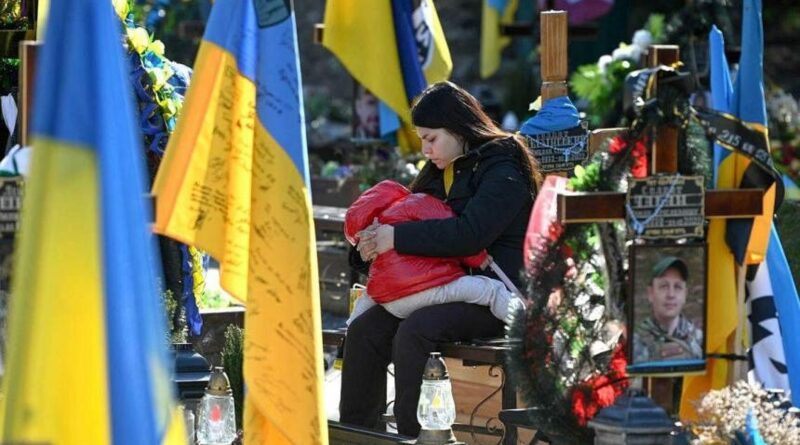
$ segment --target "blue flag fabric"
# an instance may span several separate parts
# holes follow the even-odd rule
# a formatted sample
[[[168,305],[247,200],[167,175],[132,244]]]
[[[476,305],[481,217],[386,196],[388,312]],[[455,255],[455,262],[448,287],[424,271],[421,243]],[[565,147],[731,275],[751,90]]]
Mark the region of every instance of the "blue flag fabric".
[[[732,82],[730,76],[730,71],[724,49],[724,37],[721,31],[714,25],[709,35],[710,53],[711,64],[710,75],[712,108],[722,112],[729,113],[731,109],[733,90]],[[724,159],[731,155],[730,151],[725,149],[718,144],[714,144],[713,155],[713,185],[717,187],[719,172],[719,167]]]
[[[420,59],[420,50],[414,34],[414,29],[412,18],[413,6],[411,0],[392,0],[392,12],[394,20],[396,39],[400,64],[406,92],[409,102],[422,92],[427,85]]]

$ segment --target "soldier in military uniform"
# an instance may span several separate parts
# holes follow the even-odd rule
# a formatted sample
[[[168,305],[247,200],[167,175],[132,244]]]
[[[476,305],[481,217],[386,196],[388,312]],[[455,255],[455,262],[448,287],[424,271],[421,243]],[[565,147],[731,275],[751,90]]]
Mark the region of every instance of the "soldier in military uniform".
[[[653,361],[700,358],[703,356],[703,332],[694,326],[692,322],[683,315],[682,310],[686,302],[688,274],[688,269],[684,261],[674,256],[667,256],[658,261],[653,268],[651,280],[647,288],[647,296],[652,308],[652,314],[636,326],[633,336],[633,352],[635,364]]]

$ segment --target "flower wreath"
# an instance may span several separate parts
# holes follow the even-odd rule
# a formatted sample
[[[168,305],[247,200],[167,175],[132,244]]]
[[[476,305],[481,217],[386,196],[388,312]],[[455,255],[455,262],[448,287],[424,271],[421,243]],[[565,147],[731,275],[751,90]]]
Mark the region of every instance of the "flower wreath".
[[[601,409],[612,404],[628,385],[623,334],[623,305],[627,298],[623,224],[616,223],[580,224],[564,225],[552,219],[545,233],[529,243],[528,266],[525,274],[526,294],[531,302],[526,311],[513,317],[508,333],[512,346],[508,359],[511,374],[527,406],[534,407],[529,414],[534,425],[552,439],[559,438],[568,443],[586,443],[591,441],[591,433],[585,424]],[[648,171],[647,128],[662,121],[649,116],[639,116],[627,133],[607,141],[586,166],[577,166],[568,186],[571,191],[625,191],[628,177],[644,178]],[[684,174],[709,176],[709,145],[701,125],[687,119],[681,122],[683,136],[679,142],[679,171]]]
[[[139,122],[147,149],[147,162],[151,175],[155,174],[163,156],[169,137],[175,129],[176,120],[184,100],[183,93],[188,87],[191,70],[179,64],[174,63],[164,56],[165,48],[161,40],[154,40],[147,30],[134,24],[133,14],[129,0],[113,0],[115,11],[124,25],[126,46],[130,69],[129,78],[134,88],[138,108]],[[186,315],[189,329],[193,335],[199,335],[202,328],[202,322],[196,302],[200,300],[205,289],[203,255],[198,249],[180,244],[178,248],[180,252],[180,263],[171,267],[179,267],[178,272],[181,276],[182,291],[179,300],[186,309]]]

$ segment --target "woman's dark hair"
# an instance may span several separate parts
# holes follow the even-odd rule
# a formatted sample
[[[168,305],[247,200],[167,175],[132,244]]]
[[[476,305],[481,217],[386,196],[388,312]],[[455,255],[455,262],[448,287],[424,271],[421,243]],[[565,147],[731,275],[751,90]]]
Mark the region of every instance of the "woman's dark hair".
[[[531,182],[531,191],[534,195],[541,181],[541,175],[538,169],[538,164],[527,149],[525,144],[520,137],[503,131],[484,111],[477,99],[460,87],[448,81],[433,84],[424,90],[415,100],[412,106],[411,115],[413,126],[435,129],[443,129],[465,142],[468,150],[476,148],[488,142],[499,139],[512,138],[516,147],[520,152],[520,157],[525,171]],[[413,191],[416,184],[423,179],[424,173],[431,173],[431,168],[428,163],[411,186]]]

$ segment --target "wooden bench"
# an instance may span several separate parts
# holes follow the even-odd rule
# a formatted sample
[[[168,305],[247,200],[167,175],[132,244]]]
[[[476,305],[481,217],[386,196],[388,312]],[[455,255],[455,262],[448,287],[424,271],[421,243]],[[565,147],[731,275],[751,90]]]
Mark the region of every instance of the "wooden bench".
[[[487,396],[478,402],[471,412],[469,423],[455,423],[452,430],[470,433],[474,439],[476,434],[493,436],[499,438],[498,444],[508,445],[517,443],[517,430],[516,425],[510,424],[504,427],[499,418],[499,413],[486,421],[484,425],[475,425],[474,421],[477,411],[495,395],[501,392],[501,406],[503,411],[515,409],[517,405],[516,392],[512,385],[507,385],[507,371],[505,365],[505,356],[510,349],[509,340],[503,339],[492,339],[488,340],[477,340],[469,342],[443,343],[438,346],[443,357],[460,360],[462,365],[466,367],[489,366],[488,373],[490,377],[500,377],[500,385]],[[328,329],[323,331],[323,344],[341,347],[344,343],[347,329]],[[473,443],[480,443],[477,439]]]

